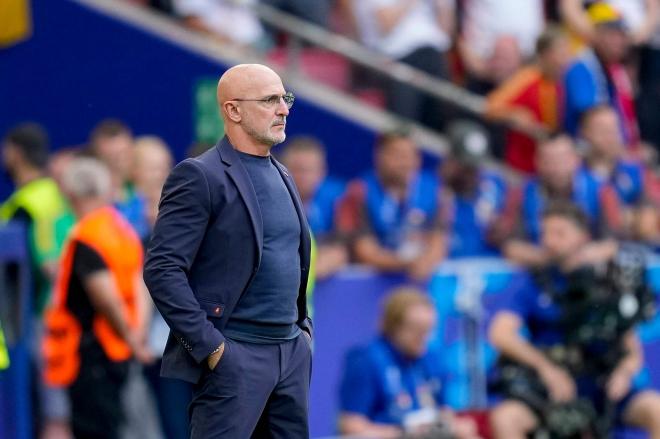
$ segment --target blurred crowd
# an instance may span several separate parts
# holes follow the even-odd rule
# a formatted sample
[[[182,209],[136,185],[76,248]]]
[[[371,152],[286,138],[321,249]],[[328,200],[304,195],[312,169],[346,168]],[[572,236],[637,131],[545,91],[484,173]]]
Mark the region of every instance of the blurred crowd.
[[[558,130],[577,135],[579,120],[583,112],[594,105],[607,104],[615,108],[621,136],[630,154],[644,157],[650,147],[660,145],[660,133],[654,118],[660,103],[660,7],[657,0],[509,0],[502,2],[486,0],[323,0],[308,2],[297,0],[253,0],[237,2],[229,0],[131,0],[138,3],[155,7],[180,19],[185,26],[217,37],[220,41],[266,52],[274,63],[279,61],[279,50],[291,37],[261,21],[254,7],[261,3],[276,8],[334,32],[350,37],[373,51],[421,70],[432,77],[448,81],[487,98],[484,115],[492,124],[491,133],[496,137],[494,153],[515,169],[527,173],[534,173],[534,151],[538,138]],[[409,83],[402,83],[361,67],[346,65],[348,81],[334,80],[329,81],[369,103],[379,103],[398,115],[441,131],[461,108],[431,98]],[[306,62],[305,51],[317,53],[307,63],[321,63],[337,73],[337,58],[318,55],[319,48],[303,47],[302,63]],[[321,70],[322,66],[303,66],[303,71]]]
[[[23,223],[27,229],[34,291],[32,298],[33,417],[35,434],[48,438],[89,437],[155,437],[153,432],[161,431],[168,437],[186,437],[187,431],[186,409],[191,390],[183,383],[159,378],[159,355],[163,353],[168,327],[155,310],[142,279],[143,244],[147,241],[156,217],[162,186],[174,162],[169,147],[157,136],[133,136],[129,127],[117,120],[104,120],[92,129],[87,145],[61,148],[50,155],[47,131],[36,123],[23,123],[5,134],[2,145],[3,166],[17,189],[0,207],[1,220]],[[162,410],[161,427],[151,406]]]
[[[451,147],[436,168],[423,168],[421,152],[405,123],[380,134],[373,145],[355,145],[373,150],[373,168],[347,182],[329,175],[325,146],[314,137],[293,137],[275,151],[296,181],[315,240],[315,277],[324,280],[353,263],[366,265],[379,272],[403,274],[422,289],[442,261],[464,258],[500,256],[535,271],[561,262],[576,267],[610,257],[618,241],[637,242],[650,254],[660,252],[660,178],[657,160],[660,135],[655,119],[660,109],[660,2],[656,0],[562,1],[522,0],[261,0],[311,22],[353,37],[373,50],[486,96],[485,119],[509,126],[503,151],[497,149],[493,131],[475,120],[451,117],[448,105],[429,99],[409,84],[389,83],[355,69],[352,90],[380,85],[386,107],[407,119],[422,122],[445,133]],[[145,428],[154,428],[168,438],[187,437],[186,407],[191,389],[185,384],[158,377],[159,361],[167,336],[167,326],[152,305],[141,278],[142,253],[156,218],[161,188],[174,163],[168,145],[156,135],[134,136],[130,128],[119,120],[104,120],[91,129],[87,144],[50,150],[47,132],[35,123],[20,124],[3,135],[1,159],[17,190],[0,206],[0,219],[20,221],[27,225],[34,280],[33,327],[37,334],[33,348],[36,403],[35,427],[45,438],[88,437],[150,437]],[[367,350],[352,354],[342,386],[340,431],[386,438],[400,436],[406,408],[421,407],[425,398],[439,404],[434,367],[425,342],[437,319],[424,293],[408,288],[393,294],[384,311],[382,337]],[[186,27],[215,35],[223,42],[271,51],[283,37],[260,21],[249,6],[253,1],[207,0],[135,1],[179,16]],[[395,400],[373,376],[385,365],[397,364],[412,395],[420,375],[427,392],[397,403],[400,412],[396,416],[374,401]],[[478,437],[475,424],[444,412],[455,436]],[[86,376],[108,375],[107,389],[90,389]],[[549,227],[548,210],[579,228]],[[520,413],[500,417],[499,437],[512,437],[506,428]],[[639,424],[659,435],[660,428],[642,412]],[[561,248],[563,233],[589,237]],[[153,405],[158,425],[148,427],[144,407]],[[493,342],[506,351],[506,346],[507,330],[496,333]],[[193,158],[213,145],[192,145],[188,155]],[[643,409],[656,410],[659,402],[653,398]],[[93,342],[83,336],[91,330],[97,335]],[[97,420],[100,411],[109,415],[104,423]],[[507,167],[490,166],[499,157]],[[559,373],[548,368],[548,382]],[[548,209],[562,201],[570,207]],[[66,307],[80,324],[72,323]],[[520,172],[513,179],[507,168]],[[70,353],[71,342],[81,349]]]
[[[2,146],[3,164],[17,189],[0,207],[3,220],[23,221],[29,228],[35,282],[34,329],[46,337],[34,342],[35,373],[39,373],[37,427],[47,438],[66,437],[72,430],[80,438],[98,409],[114,414],[107,423],[91,423],[114,438],[120,434],[117,426],[126,425],[126,432],[145,429],[144,397],[161,411],[160,425],[151,426],[169,437],[186,437],[185,407],[191,394],[186,384],[158,377],[159,361],[167,336],[167,325],[154,309],[141,280],[142,249],[156,218],[161,188],[174,162],[166,144],[156,136],[133,136],[129,127],[117,120],[104,120],[92,129],[87,145],[59,149],[50,155],[46,130],[34,123],[20,124],[4,135]],[[436,169],[423,169],[420,150],[405,126],[381,134],[373,147],[373,168],[347,183],[329,175],[324,145],[312,137],[293,137],[275,152],[296,180],[315,239],[315,278],[328,278],[351,263],[365,264],[380,272],[403,274],[422,288],[442,261],[462,258],[501,256],[534,270],[556,264],[557,252],[544,236],[544,216],[548,207],[562,200],[578,207],[585,217],[592,244],[573,249],[570,264],[576,266],[607,257],[618,240],[637,241],[654,253],[660,248],[657,176],[645,163],[627,158],[617,127],[617,113],[611,106],[601,105],[590,108],[580,120],[579,140],[560,132],[541,141],[535,153],[536,173],[516,184],[489,165],[489,136],[484,126],[469,120],[453,121],[446,130],[452,148]],[[122,336],[123,346],[134,355],[114,357],[100,354],[98,344],[81,348],[76,369],[66,369],[67,319],[57,313],[58,304],[82,314],[84,325],[95,326],[93,315],[106,315],[111,328]],[[100,371],[113,374],[112,383],[102,394],[85,387],[83,375]],[[431,322],[402,343],[423,354]],[[361,431],[364,419],[341,418],[346,432]],[[196,144],[189,150],[191,157],[213,146]],[[120,422],[127,406],[133,407],[125,424]],[[137,279],[112,284],[112,276]],[[354,408],[355,398],[346,396],[346,409]],[[475,431],[466,421],[467,438]],[[140,382],[151,391],[136,391]],[[122,317],[121,304],[131,311]],[[409,324],[420,325],[417,316]]]

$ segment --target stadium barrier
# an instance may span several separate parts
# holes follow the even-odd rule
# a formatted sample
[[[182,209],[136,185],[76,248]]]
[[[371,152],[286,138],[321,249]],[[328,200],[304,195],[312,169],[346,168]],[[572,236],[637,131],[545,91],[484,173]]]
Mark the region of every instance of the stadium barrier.
[[[8,369],[0,370],[0,438],[26,439],[32,438],[32,421],[30,391],[30,380],[31,366],[30,362],[31,334],[31,300],[30,269],[26,244],[26,231],[20,224],[10,224],[5,226],[0,226],[0,318],[8,349],[11,364]]]

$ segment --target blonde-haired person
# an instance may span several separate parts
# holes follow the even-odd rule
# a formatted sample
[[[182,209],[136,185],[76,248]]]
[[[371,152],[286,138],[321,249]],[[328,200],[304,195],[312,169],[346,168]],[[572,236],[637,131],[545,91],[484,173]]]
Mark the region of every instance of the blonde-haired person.
[[[454,417],[451,411],[443,408],[442,382],[443,374],[438,352],[429,349],[429,342],[437,321],[435,307],[427,294],[413,287],[399,287],[392,291],[385,303],[381,324],[381,335],[366,346],[357,348],[348,353],[340,390],[340,404],[339,429],[342,434],[382,438],[397,438],[405,434],[428,434],[442,425],[458,438],[477,438],[476,425],[469,420]]]

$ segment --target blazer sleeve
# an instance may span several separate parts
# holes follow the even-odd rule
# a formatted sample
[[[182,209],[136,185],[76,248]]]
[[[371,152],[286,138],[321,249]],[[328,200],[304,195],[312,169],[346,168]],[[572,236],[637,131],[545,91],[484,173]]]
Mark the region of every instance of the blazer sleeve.
[[[203,170],[193,160],[187,160],[174,167],[164,186],[159,207],[159,212],[147,253],[144,271],[144,279],[154,302],[177,339],[199,364],[224,341],[224,337],[207,318],[206,312],[202,310],[188,282],[188,274],[204,237],[211,213],[211,199],[209,185]]]

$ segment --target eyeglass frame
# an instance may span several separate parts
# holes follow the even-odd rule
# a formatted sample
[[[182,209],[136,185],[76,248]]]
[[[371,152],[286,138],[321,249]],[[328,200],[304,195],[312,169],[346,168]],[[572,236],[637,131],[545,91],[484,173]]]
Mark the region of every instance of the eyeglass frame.
[[[276,94],[268,96],[264,98],[258,99],[239,99],[241,98],[230,99],[227,101],[252,102],[262,102],[273,106],[273,109],[277,105],[283,100],[288,109],[291,109],[294,103],[295,99],[295,95],[290,91],[282,95],[276,95]],[[274,101],[272,102],[268,102],[275,97],[279,98],[276,105]]]

